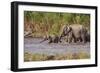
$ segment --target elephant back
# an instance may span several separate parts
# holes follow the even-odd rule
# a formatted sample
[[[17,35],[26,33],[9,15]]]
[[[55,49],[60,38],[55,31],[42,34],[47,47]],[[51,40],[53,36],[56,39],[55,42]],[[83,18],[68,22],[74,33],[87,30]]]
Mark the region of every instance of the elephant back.
[[[80,37],[81,35],[81,31],[83,30],[84,26],[79,24],[71,24],[73,25],[68,26],[72,28],[73,33],[75,37]]]

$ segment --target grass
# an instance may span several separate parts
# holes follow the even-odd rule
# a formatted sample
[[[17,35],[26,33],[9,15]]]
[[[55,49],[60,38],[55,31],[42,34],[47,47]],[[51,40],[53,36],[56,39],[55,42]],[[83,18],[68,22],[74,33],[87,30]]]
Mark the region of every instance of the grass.
[[[80,24],[88,28],[89,31],[90,25],[90,14],[73,13],[66,13],[52,12],[43,12],[29,11],[24,11],[24,31],[28,32],[32,32],[31,35],[31,37],[43,37],[43,36],[52,34],[53,35],[59,35],[60,31],[61,33],[61,28],[65,25]]]
[[[54,60],[69,60],[82,59],[89,59],[90,57],[90,55],[89,54],[85,52],[73,53],[60,54],[52,55],[43,54],[33,53],[25,52],[24,55],[24,60],[25,62],[34,61],[41,61]]]

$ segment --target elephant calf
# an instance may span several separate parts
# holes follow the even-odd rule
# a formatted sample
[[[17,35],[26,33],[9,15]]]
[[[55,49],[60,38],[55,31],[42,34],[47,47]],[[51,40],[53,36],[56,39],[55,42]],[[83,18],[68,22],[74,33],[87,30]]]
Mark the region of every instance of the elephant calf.
[[[60,37],[58,36],[52,35],[48,35],[50,36],[45,36],[43,40],[44,41],[40,41],[43,42],[47,40],[50,41],[47,43],[56,43],[61,42],[60,39]]]

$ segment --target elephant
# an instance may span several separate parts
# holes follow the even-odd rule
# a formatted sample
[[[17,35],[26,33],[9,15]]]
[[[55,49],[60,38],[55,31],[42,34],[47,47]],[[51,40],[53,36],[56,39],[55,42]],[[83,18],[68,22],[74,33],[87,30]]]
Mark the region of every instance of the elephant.
[[[60,37],[61,41],[63,39],[61,38],[66,38],[66,40],[64,39],[65,41],[70,43],[71,42],[72,42],[74,36],[73,35],[72,28],[67,25],[63,25],[60,31]]]
[[[79,42],[83,42],[86,43],[89,38],[88,33],[87,35],[87,30],[83,25],[77,24],[74,24],[70,25],[66,26],[68,25],[65,26],[64,24],[64,26],[61,33],[60,38],[61,39],[63,37],[68,36],[69,38],[68,37],[69,42],[68,40],[69,43],[73,41],[75,42],[75,43],[79,41]]]
[[[63,25],[60,31],[60,38],[64,37],[65,36],[69,34],[67,33],[72,31],[73,30],[66,25]]]
[[[48,36],[44,36],[44,38],[40,43],[45,41],[48,40],[49,42],[47,43],[56,43],[61,42],[60,39],[60,37],[56,35],[48,35],[50,36],[46,35]]]
[[[90,42],[90,31],[88,31],[86,35],[86,41],[89,42]]]
[[[60,38],[62,42],[63,41],[70,43],[74,41],[72,40],[74,40],[72,31],[71,31],[67,34],[61,34]]]

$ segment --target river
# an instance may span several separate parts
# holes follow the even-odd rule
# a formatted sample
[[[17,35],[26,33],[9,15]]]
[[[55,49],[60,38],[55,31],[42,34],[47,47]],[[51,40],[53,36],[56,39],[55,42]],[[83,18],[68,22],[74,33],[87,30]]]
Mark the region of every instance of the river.
[[[53,43],[49,44],[48,41],[45,41],[41,43],[39,42],[43,39],[37,38],[24,38],[24,51],[27,52],[33,53],[46,54],[52,55],[59,54],[64,54],[68,52],[68,53],[72,53],[85,52],[89,54],[90,54],[90,43],[84,43],[86,44],[78,43],[69,43],[71,44],[67,43]]]

